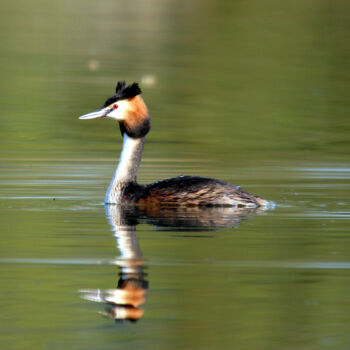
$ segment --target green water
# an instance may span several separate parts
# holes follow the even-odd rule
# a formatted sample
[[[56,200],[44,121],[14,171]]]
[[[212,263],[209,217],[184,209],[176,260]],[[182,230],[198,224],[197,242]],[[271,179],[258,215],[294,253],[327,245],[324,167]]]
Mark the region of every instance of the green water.
[[[276,1],[100,1],[20,1],[0,3],[1,66],[0,103],[0,195],[1,221],[0,272],[1,283],[0,348],[8,349],[348,349],[350,345],[350,257],[350,161],[349,120],[350,3],[346,1],[297,0],[287,4]],[[145,183],[182,174],[210,176],[241,185],[246,190],[276,202],[277,208],[268,212],[236,216],[224,211],[136,213],[131,211],[106,215],[103,198],[118,159],[122,142],[118,128],[111,120],[79,121],[78,116],[96,109],[112,94],[117,80],[140,81],[152,118],[152,130],[148,137],[138,181]],[[117,281],[130,278],[130,270],[143,284],[136,308],[140,312],[138,322],[115,322],[111,317],[111,307],[101,295],[123,292]],[[131,239],[135,255],[128,258],[119,250],[125,239]],[[126,235],[122,236],[116,220],[129,220]]]

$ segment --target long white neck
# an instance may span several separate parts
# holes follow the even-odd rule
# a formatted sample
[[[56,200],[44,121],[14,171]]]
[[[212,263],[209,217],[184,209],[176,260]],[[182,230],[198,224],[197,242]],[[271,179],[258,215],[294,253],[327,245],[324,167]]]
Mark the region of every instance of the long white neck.
[[[121,202],[121,196],[123,192],[123,188],[129,183],[136,183],[136,177],[143,153],[145,138],[133,138],[129,137],[125,132],[123,138],[123,146],[119,162],[112,180],[107,191],[105,198],[105,203],[113,204],[117,204]]]

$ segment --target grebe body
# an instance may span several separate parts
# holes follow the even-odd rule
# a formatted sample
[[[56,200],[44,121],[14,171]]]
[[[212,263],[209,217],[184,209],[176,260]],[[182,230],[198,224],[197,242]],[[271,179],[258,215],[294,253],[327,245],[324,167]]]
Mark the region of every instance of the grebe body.
[[[105,203],[132,203],[144,205],[155,205],[159,204],[174,205],[205,206],[225,206],[255,208],[266,205],[266,201],[261,198],[252,195],[229,183],[215,179],[196,176],[180,176],[156,182],[146,185],[140,185],[135,182],[130,182],[123,186],[121,190],[111,190],[106,193]]]
[[[140,95],[141,91],[137,83],[127,86],[124,80],[123,82],[118,82],[116,89],[116,94],[107,99],[103,107],[91,113],[81,116],[80,119],[91,119],[106,117],[118,121],[123,138],[123,147],[118,165],[105,197],[105,204],[167,205],[208,206],[224,206],[253,208],[270,206],[270,202],[248,193],[236,186],[220,180],[196,176],[180,176],[145,185],[138,184],[136,180],[137,172],[141,161],[146,135],[150,129],[150,116],[147,108]]]

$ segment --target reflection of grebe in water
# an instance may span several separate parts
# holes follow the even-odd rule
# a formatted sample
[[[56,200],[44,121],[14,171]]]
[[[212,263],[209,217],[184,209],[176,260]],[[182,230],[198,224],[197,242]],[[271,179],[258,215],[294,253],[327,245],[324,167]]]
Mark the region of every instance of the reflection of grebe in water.
[[[117,288],[105,290],[81,290],[81,295],[84,299],[105,304],[106,310],[104,314],[116,320],[123,320],[136,321],[143,316],[144,310],[141,306],[145,303],[148,284],[146,277],[144,262],[136,234],[136,226],[141,223],[146,223],[160,228],[164,228],[168,231],[192,231],[191,236],[200,238],[204,235],[198,235],[197,231],[206,231],[229,226],[238,226],[241,220],[264,211],[257,209],[218,207],[169,207],[153,206],[143,207],[132,205],[125,206],[115,205],[106,205],[106,214],[117,241],[117,245],[121,254],[119,258],[110,261],[111,264],[118,265],[121,269]]]
[[[123,148],[118,166],[105,197],[105,203],[112,204],[161,204],[207,206],[222,206],[256,208],[269,206],[270,202],[256,196],[252,195],[229,183],[214,179],[195,176],[182,176],[160,181],[147,185],[139,185],[136,181],[136,176],[141,160],[146,135],[150,129],[150,116],[147,108],[140,95],[141,91],[137,83],[127,86],[125,81],[117,83],[116,94],[107,99],[103,107],[97,111],[81,116],[80,119],[91,119],[103,117],[107,117],[118,121],[123,138]]]
[[[110,262],[117,265],[122,269],[120,275],[117,288],[106,290],[82,290],[80,291],[83,298],[92,301],[105,303],[106,309],[106,315],[118,321],[126,320],[135,321],[142,317],[144,310],[140,307],[146,300],[146,291],[148,288],[148,281],[145,280],[146,274],[144,271],[144,263],[136,234],[136,224],[133,219],[128,217],[119,206],[114,205],[106,206],[106,214],[115,236],[117,239],[117,245],[121,254],[119,258]]]

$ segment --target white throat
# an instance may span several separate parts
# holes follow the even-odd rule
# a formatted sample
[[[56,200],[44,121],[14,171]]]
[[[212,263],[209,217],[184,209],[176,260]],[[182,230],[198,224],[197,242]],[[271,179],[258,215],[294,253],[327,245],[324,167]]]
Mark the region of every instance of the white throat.
[[[123,192],[124,187],[129,183],[136,183],[136,177],[137,173],[141,160],[144,147],[145,138],[133,138],[129,137],[125,132],[123,138],[123,146],[119,162],[112,180],[107,191],[105,198],[105,203],[116,204],[121,202],[121,196]]]

